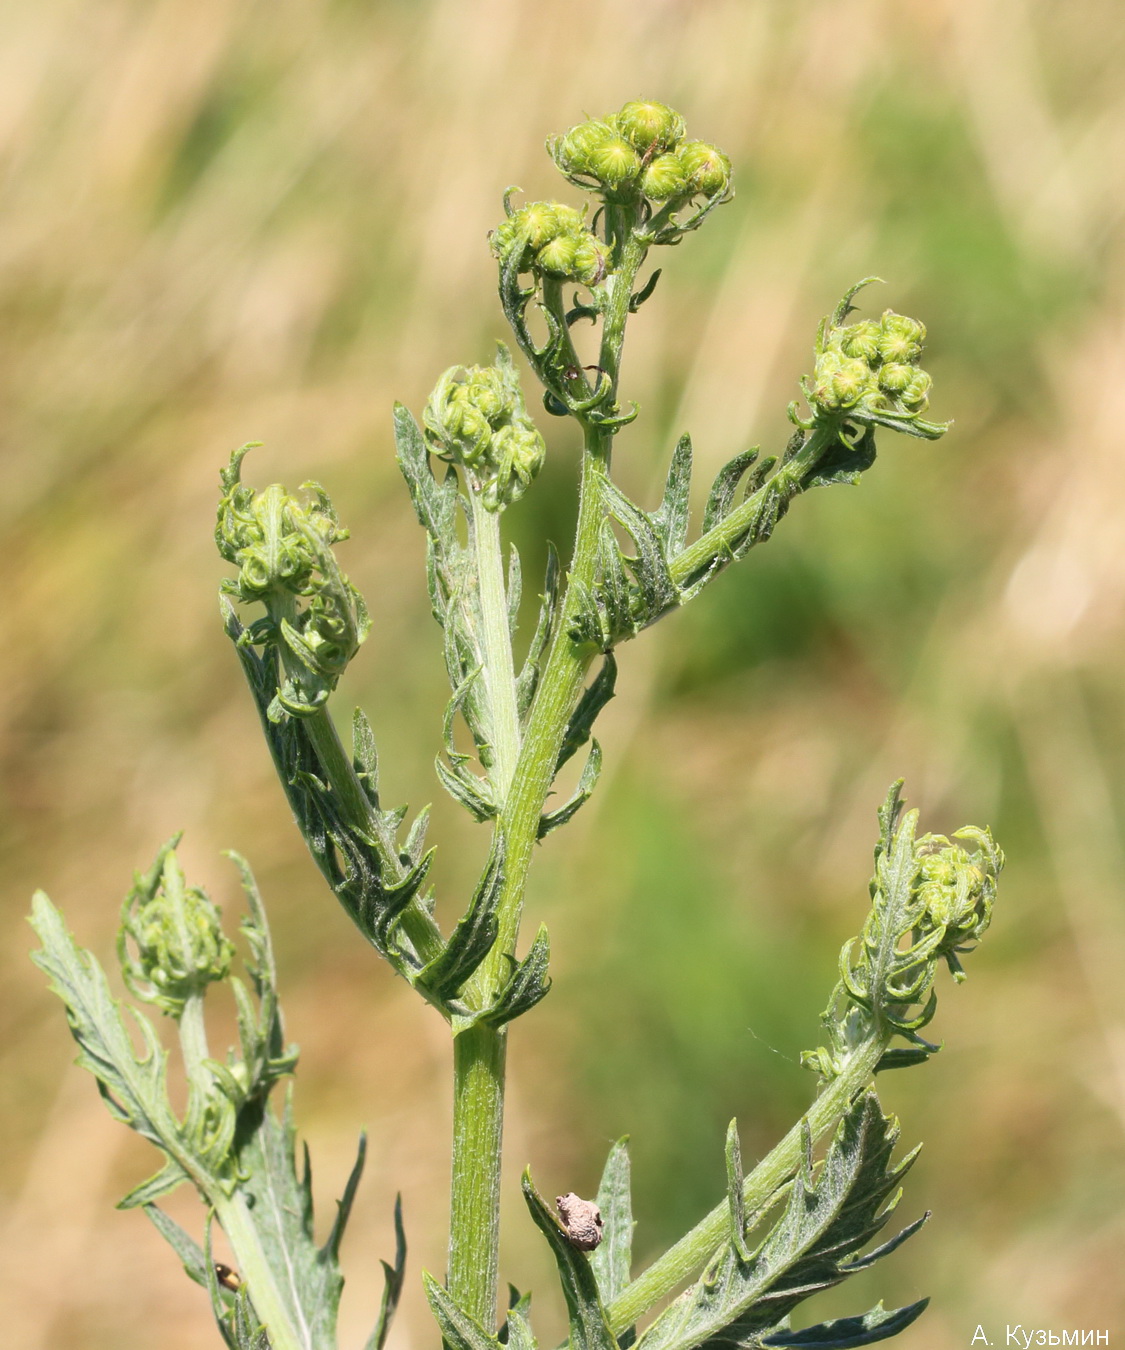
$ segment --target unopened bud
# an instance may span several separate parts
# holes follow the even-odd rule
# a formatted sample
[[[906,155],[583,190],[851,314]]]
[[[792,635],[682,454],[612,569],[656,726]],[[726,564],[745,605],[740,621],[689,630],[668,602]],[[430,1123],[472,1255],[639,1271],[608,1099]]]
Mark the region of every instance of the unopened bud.
[[[645,196],[654,201],[664,201],[686,194],[688,186],[684,168],[679,157],[673,153],[667,153],[659,156],[650,163],[643,173],[641,187]]]
[[[643,155],[651,151],[661,152],[672,149],[682,138],[685,132],[684,118],[677,112],[662,103],[643,101],[630,101],[624,105],[614,119],[621,133],[638,152]]]
[[[188,887],[175,854],[170,847],[163,852],[151,874],[138,878],[123,907],[117,944],[123,975],[133,994],[179,1019],[190,996],[202,994],[209,984],[226,978],[235,950],[221,930],[219,910],[202,890]],[[136,955],[129,954],[130,940]]]
[[[715,147],[700,141],[689,141],[680,145],[677,151],[689,190],[694,194],[713,197],[723,193],[729,186],[731,178],[731,166],[729,158]]]

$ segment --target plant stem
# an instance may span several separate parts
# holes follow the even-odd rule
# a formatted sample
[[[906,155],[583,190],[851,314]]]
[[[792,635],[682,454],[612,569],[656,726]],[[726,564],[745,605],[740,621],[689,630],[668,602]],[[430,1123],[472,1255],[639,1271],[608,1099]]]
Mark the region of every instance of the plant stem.
[[[241,1276],[247,1283],[256,1312],[265,1324],[273,1350],[311,1350],[313,1343],[308,1326],[293,1327],[293,1313],[300,1317],[299,1303],[286,1301],[277,1285],[273,1270],[265,1254],[244,1200],[237,1190],[230,1196],[206,1186],[207,1197],[214,1207],[216,1215],[234,1250]],[[186,999],[177,1027],[189,1082],[211,1081],[204,1063],[209,1057],[204,1014],[203,994],[192,994]]]
[[[802,490],[802,480],[837,439],[836,428],[830,425],[819,424],[806,443],[788,463],[782,465],[766,483],[710,530],[671,559],[669,568],[674,581],[681,586],[717,565],[721,567],[733,559],[732,548],[747,531],[753,529],[763,511],[779,500],[785,504]]]
[[[287,1301],[278,1285],[245,1201],[237,1189],[232,1196],[219,1195],[211,1196],[216,1216],[234,1251],[241,1276],[248,1286],[255,1311],[267,1330],[271,1350],[329,1350],[329,1346],[321,1346],[314,1340],[311,1328],[303,1320],[298,1300]],[[300,1325],[294,1325],[294,1314]]]
[[[814,1141],[838,1121],[855,1097],[871,1081],[890,1036],[878,1036],[857,1048],[839,1076],[829,1083],[806,1114],[744,1180],[744,1195],[748,1213],[760,1209],[800,1164],[803,1129],[806,1123]],[[613,1332],[618,1335],[682,1283],[698,1273],[726,1236],[730,1220],[729,1202],[723,1201],[634,1281],[606,1309]]]
[[[505,844],[504,879],[497,911],[498,938],[471,985],[474,1002],[483,1007],[508,973],[508,956],[515,953],[526,880],[567,724],[580,697],[596,649],[573,641],[569,633],[578,612],[578,591],[594,582],[599,534],[604,516],[601,483],[608,470],[613,433],[582,417],[584,439],[578,520],[566,596],[521,744],[497,520],[472,501],[488,670],[484,673],[494,720],[495,784],[501,788],[503,803],[498,822]],[[487,1330],[495,1328],[506,1031],[480,1025],[454,1029],[454,1107],[448,1287],[456,1302]],[[605,313],[600,361],[615,397],[621,350],[634,279],[646,250],[631,232],[623,237],[621,261]]]
[[[492,763],[489,770],[489,780],[501,802],[505,800],[515,772],[520,749],[520,732],[503,555],[498,512],[487,510],[477,492],[470,492],[479,594],[483,627],[484,664],[481,672],[490,711]]]
[[[448,1290],[459,1305],[489,1332],[495,1327],[498,1272],[498,1238],[506,1047],[506,1029],[477,1024],[454,1032],[453,1137],[448,1282]]]

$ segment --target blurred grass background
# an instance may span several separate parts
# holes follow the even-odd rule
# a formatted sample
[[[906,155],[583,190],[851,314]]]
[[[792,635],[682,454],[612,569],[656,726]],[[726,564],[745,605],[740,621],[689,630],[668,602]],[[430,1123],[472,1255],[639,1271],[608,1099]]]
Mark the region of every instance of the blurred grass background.
[[[217,1342],[203,1298],[140,1216],[111,1209],[153,1159],[106,1115],[27,954],[29,891],[43,884],[85,942],[106,958],[129,874],[181,827],[187,869],[234,913],[239,900],[224,846],[250,856],[274,916],[290,1034],[303,1046],[297,1118],[314,1151],[322,1217],[342,1184],[359,1124],[371,1130],[372,1160],[347,1246],[343,1344],[359,1346],[375,1313],[395,1189],[404,1190],[412,1280],[393,1346],[433,1343],[416,1272],[442,1268],[449,1114],[445,1028],[363,948],[321,887],[288,819],[213,601],[221,569],[210,542],[218,466],[236,443],[261,438],[249,477],[323,480],[355,535],[342,556],[374,610],[375,629],[338,703],[363,702],[378,730],[391,800],[437,799],[431,764],[445,691],[422,579],[422,540],[393,466],[388,408],[395,397],[418,409],[443,367],[486,359],[502,328],[486,241],[506,185],[570,197],[541,150],[544,136],[638,96],[668,100],[735,159],[739,197],[675,252],[630,338],[624,387],[645,409],[617,449],[626,486],[650,501],[678,433],[694,434],[701,490],[724,459],[756,439],[775,448],[819,318],[858,276],[888,277],[868,302],[926,318],[937,415],[957,422],[937,447],[885,437],[880,462],[860,487],[803,499],[771,544],[623,653],[622,691],[603,719],[610,772],[582,816],[543,849],[528,909],[551,924],[556,982],[550,999],[514,1033],[505,1268],[559,1325],[552,1278],[513,1189],[526,1160],[546,1191],[591,1192],[609,1141],[633,1134],[641,1257],[692,1223],[721,1190],[724,1122],[737,1112],[750,1158],[766,1150],[810,1097],[797,1053],[815,1042],[839,947],[863,917],[877,802],[899,774],[931,830],[988,822],[1010,854],[997,922],[963,989],[942,988],[937,1061],[883,1085],[909,1142],[926,1140],[902,1212],[936,1209],[933,1223],[859,1289],[817,1307],[818,1314],[933,1294],[935,1306],[902,1342],[923,1350],[968,1345],[977,1324],[1121,1329],[1125,1164],[1123,603],[1125,319],[1120,221],[1125,202],[1125,25],[1118,0],[479,0],[11,0],[0,13],[0,490],[7,605],[2,648],[3,941],[0,1325],[18,1350],[186,1350]],[[552,422],[548,471],[513,519],[534,575],[537,531],[567,536],[574,438]],[[468,885],[481,835],[438,799],[439,879],[446,894]]]

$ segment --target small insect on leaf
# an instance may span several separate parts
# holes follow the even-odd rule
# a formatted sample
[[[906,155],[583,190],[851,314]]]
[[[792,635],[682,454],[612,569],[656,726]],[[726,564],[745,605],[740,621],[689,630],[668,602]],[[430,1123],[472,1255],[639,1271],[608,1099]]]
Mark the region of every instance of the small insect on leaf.
[[[556,1204],[569,1240],[573,1246],[582,1251],[592,1251],[601,1243],[603,1234],[603,1220],[599,1207],[593,1202],[582,1199],[572,1192],[556,1197]]]
[[[237,1292],[242,1287],[242,1280],[238,1273],[224,1263],[217,1262],[214,1266],[216,1276],[220,1285],[233,1292]]]

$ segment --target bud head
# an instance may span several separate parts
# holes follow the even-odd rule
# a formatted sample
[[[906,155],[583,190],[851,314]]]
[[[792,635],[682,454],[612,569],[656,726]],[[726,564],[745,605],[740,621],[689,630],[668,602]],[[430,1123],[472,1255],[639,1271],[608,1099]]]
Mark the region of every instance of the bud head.
[[[689,188],[681,159],[675,153],[665,153],[654,159],[644,171],[641,182],[642,193],[649,199],[662,202],[686,194]]]
[[[203,890],[188,887],[171,845],[160,854],[152,873],[138,877],[123,906],[117,948],[126,982],[135,996],[152,1003],[174,1018],[179,1018],[189,997],[202,994],[210,983],[226,979],[235,950],[222,932],[219,911]],[[135,956],[129,952],[131,942]]]
[[[647,101],[630,101],[625,104],[614,119],[620,132],[636,151],[643,155],[654,151],[658,153],[674,148],[685,134],[685,122],[680,114],[662,103]]]
[[[729,158],[714,146],[700,141],[687,141],[680,145],[677,152],[689,190],[694,195],[713,197],[725,192],[730,184],[732,171]]]

